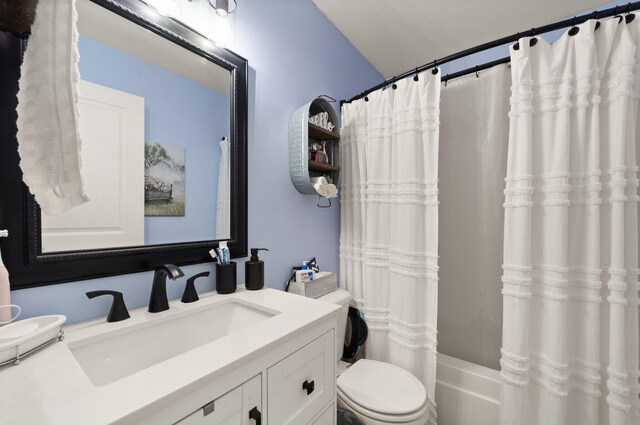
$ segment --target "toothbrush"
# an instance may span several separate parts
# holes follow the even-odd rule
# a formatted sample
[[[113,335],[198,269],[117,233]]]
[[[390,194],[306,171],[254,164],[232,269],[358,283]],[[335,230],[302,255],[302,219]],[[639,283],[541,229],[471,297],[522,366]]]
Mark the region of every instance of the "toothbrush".
[[[222,263],[221,258],[218,252],[217,253],[218,249],[216,248],[217,249],[212,249],[209,251],[209,255],[213,258],[218,260],[219,264],[221,264]]]
[[[224,255],[222,248],[217,248],[215,249],[217,256],[218,260],[220,265],[226,265]]]

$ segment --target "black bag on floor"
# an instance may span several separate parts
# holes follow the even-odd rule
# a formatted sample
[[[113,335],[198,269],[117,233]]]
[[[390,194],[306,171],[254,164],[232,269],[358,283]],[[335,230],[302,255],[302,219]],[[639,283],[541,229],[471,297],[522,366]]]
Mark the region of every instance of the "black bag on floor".
[[[337,425],[365,425],[357,417],[357,416],[350,411],[337,407]]]

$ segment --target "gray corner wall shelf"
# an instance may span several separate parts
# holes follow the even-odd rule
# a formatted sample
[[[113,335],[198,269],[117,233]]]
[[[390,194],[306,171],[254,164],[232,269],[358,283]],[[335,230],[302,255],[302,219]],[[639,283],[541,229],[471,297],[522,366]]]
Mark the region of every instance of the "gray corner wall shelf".
[[[335,186],[339,185],[340,171],[339,142],[340,137],[337,114],[329,102],[321,96],[294,111],[289,122],[289,141],[290,175],[293,184],[300,193],[307,194],[317,194],[310,181],[312,177],[326,176],[330,178]],[[309,147],[313,142],[326,142],[326,148],[330,163],[309,161]],[[309,117],[322,112],[327,112],[331,123],[335,126],[333,132],[309,122]]]

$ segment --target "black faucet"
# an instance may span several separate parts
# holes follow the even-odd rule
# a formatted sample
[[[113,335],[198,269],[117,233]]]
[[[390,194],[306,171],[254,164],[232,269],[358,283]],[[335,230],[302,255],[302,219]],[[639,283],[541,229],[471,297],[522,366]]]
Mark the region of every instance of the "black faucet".
[[[116,322],[124,320],[130,318],[127,308],[124,302],[123,294],[121,292],[106,290],[99,290],[95,291],[91,291],[86,293],[87,297],[91,299],[98,296],[107,295],[113,295],[113,300],[112,305],[107,318],[107,322]]]
[[[154,276],[150,299],[148,311],[152,313],[162,312],[169,309],[168,299],[166,289],[166,278],[169,277],[174,280],[185,275],[180,268],[171,264],[166,264],[157,268],[156,268]]]

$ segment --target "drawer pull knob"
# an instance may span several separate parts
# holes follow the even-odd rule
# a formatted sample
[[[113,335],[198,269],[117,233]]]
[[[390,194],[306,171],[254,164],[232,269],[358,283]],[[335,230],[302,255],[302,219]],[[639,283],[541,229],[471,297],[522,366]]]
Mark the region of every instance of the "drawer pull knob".
[[[313,381],[305,381],[302,385],[303,390],[306,390],[307,394],[308,395],[309,395],[314,391],[315,387],[315,382]]]
[[[256,425],[261,425],[261,413],[256,406],[249,411],[249,420],[254,419]]]

